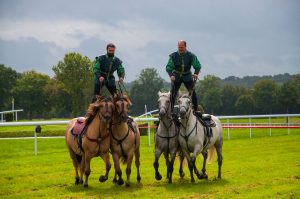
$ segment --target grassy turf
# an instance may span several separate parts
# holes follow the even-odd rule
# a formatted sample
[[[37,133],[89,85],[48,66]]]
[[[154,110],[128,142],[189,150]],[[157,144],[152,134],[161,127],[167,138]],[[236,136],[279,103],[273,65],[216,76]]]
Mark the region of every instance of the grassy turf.
[[[38,156],[33,156],[33,140],[0,140],[0,150],[2,157],[0,161],[0,198],[7,198],[154,198],[272,198],[300,198],[300,132],[295,132],[289,136],[283,135],[247,139],[224,140],[223,154],[224,158],[222,180],[216,180],[217,170],[216,156],[212,165],[208,165],[207,171],[209,176],[209,180],[197,180],[191,185],[187,167],[185,167],[186,176],[181,180],[178,173],[178,161],[175,165],[173,185],[168,184],[166,178],[166,169],[162,156],[160,162],[160,170],[163,176],[162,181],[156,181],[154,177],[153,161],[154,157],[154,146],[147,147],[147,137],[142,137],[141,150],[141,172],[142,182],[139,186],[136,182],[135,166],[132,167],[131,188],[121,187],[112,183],[113,168],[108,181],[102,184],[98,180],[99,176],[104,173],[104,163],[99,157],[92,160],[89,188],[74,185],[74,172],[64,139],[38,139]],[[200,167],[202,160],[199,156],[197,163]],[[126,173],[123,165],[123,175]]]

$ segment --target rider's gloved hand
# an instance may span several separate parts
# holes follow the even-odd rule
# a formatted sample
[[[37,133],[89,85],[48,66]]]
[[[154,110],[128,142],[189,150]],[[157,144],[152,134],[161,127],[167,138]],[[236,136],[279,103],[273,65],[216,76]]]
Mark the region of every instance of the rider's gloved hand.
[[[171,77],[170,75],[170,79],[173,83],[175,80],[175,76],[173,74]]]
[[[120,83],[118,84],[123,84],[123,79],[124,81],[123,77],[120,77],[118,82]]]
[[[193,74],[192,77],[195,82],[198,78],[198,74]]]
[[[102,82],[104,81],[104,77],[100,76],[102,77],[99,77],[99,81]]]

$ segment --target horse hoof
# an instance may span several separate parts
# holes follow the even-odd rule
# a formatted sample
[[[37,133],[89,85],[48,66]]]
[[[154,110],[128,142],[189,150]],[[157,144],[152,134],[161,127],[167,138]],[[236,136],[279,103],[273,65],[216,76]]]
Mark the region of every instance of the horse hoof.
[[[130,187],[130,183],[128,182],[126,182],[126,187]]]
[[[79,180],[79,184],[83,184],[83,180],[81,180],[83,179]]]
[[[157,173],[155,176],[156,180],[161,180],[162,178],[161,174]]]
[[[119,179],[117,183],[119,185],[123,185],[124,183],[123,179]]]
[[[137,176],[137,182],[140,182],[141,181],[141,177],[139,176]]]
[[[99,181],[101,182],[105,182],[108,178],[105,176],[100,176]]]
[[[191,183],[194,183],[196,181],[193,179],[191,179]]]
[[[78,185],[80,181],[79,182],[79,178],[75,178],[75,185]]]
[[[204,174],[200,173],[198,174],[197,175],[198,179],[208,179],[208,178],[207,174]]]
[[[115,184],[117,183],[117,179],[115,177],[113,180],[114,185]]]
[[[185,173],[183,172],[181,172],[179,173],[181,178],[183,178],[185,175]]]
[[[172,180],[170,178],[168,182],[170,184],[172,184]]]
[[[84,184],[84,188],[88,188],[88,184]]]

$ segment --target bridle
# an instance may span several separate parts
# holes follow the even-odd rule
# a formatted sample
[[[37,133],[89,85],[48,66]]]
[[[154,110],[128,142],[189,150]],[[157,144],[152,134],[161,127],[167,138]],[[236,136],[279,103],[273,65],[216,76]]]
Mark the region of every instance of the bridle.
[[[166,113],[167,113],[170,107],[171,103],[170,104],[169,102],[167,107],[165,106],[160,106],[160,100],[158,100],[158,111],[160,112],[161,109],[164,109]],[[170,101],[170,97],[163,95],[161,96],[160,97],[160,98],[164,97],[169,99]],[[167,115],[167,118],[170,119],[172,118]],[[160,121],[161,119],[161,117],[159,116]]]

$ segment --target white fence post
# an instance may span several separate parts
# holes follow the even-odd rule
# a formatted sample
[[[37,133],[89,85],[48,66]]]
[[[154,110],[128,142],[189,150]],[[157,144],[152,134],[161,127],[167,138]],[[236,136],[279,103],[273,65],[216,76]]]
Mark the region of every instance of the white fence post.
[[[35,126],[34,135],[34,154],[37,155],[37,135],[36,128]]]
[[[288,115],[287,120],[287,126],[291,126],[289,125],[290,121],[290,117]],[[290,128],[288,128],[288,135],[290,135]]]
[[[229,127],[227,128],[228,130],[227,129],[228,134],[228,140],[230,140],[230,128]],[[230,126],[229,125],[229,119],[227,119],[227,126]]]
[[[252,137],[252,128],[250,127],[250,136],[250,140]],[[251,127],[252,125],[251,118],[250,116],[249,121],[250,125]]]
[[[269,128],[269,135],[272,136],[272,128]],[[269,117],[269,127],[271,124],[271,117]]]

